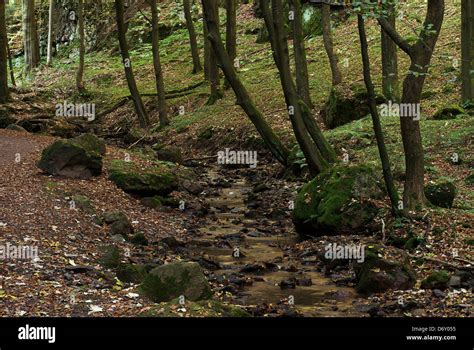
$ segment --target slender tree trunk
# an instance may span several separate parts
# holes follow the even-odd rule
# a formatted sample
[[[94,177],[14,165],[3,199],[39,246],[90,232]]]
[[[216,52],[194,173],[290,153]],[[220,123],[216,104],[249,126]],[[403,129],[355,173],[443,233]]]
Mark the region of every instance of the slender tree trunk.
[[[333,149],[324,137],[309,109],[303,101],[299,100],[299,105],[301,112],[301,116],[308,132],[320,151],[325,160],[329,163],[336,161],[336,155]],[[277,48],[276,37],[273,25],[273,16],[269,6],[268,0],[260,0],[260,8],[267,28],[269,33],[269,37],[272,49],[272,53],[274,58],[275,63],[280,71],[281,70],[280,59],[277,53]]]
[[[302,25],[302,16],[300,0],[290,0],[290,3],[294,12],[294,18],[292,22],[293,34],[293,44],[295,59],[296,83],[297,93],[309,108],[312,108],[312,104],[310,95],[309,78],[306,55]]]
[[[411,64],[407,75],[403,83],[403,90],[401,102],[403,104],[419,105],[421,100],[421,96],[424,83],[443,22],[445,5],[444,0],[428,0],[428,7],[426,17],[419,37],[415,44],[411,45],[399,35],[386,19],[382,17],[378,18],[379,23],[396,44],[410,56]],[[400,117],[401,123],[401,130],[405,156],[406,171],[403,201],[405,210],[410,211],[422,206],[428,202],[424,193],[424,155],[419,120],[418,116],[407,117],[407,116]]]
[[[462,65],[461,69],[462,73],[462,98],[463,102],[466,101],[474,102],[474,4],[472,0],[462,0],[462,30],[461,34],[462,38]]]
[[[378,149],[381,161],[384,178],[387,190],[391,201],[392,211],[395,215],[398,215],[398,204],[399,198],[398,193],[394,184],[388,153],[386,149],[383,132],[382,128],[376,103],[375,91],[371,76],[370,67],[370,61],[368,51],[368,47],[364,21],[363,17],[359,13],[358,18],[358,26],[361,45],[361,50],[363,66],[363,73],[368,95],[368,102],[372,119],[374,131],[376,137]]]
[[[212,51],[210,42],[208,39],[208,30],[206,25],[203,25],[203,29],[204,43],[203,47],[204,55],[204,76],[206,81],[210,81],[210,71],[211,51]]]
[[[77,15],[78,13],[78,21],[79,43],[79,66],[77,71],[76,80],[76,84],[77,88],[80,93],[84,92],[85,90],[83,79],[84,70],[85,42],[84,18],[83,13],[83,0],[78,0]]]
[[[7,51],[9,64],[10,76],[11,82],[13,86],[16,86],[15,76],[14,73],[14,69],[12,59],[12,57],[9,45],[7,39]]]
[[[137,87],[132,68],[131,60],[129,54],[128,46],[126,38],[126,29],[124,21],[124,0],[115,0],[116,18],[118,30],[118,36],[122,58],[126,77],[130,92],[134,103],[135,109],[139,119],[140,125],[143,129],[149,127],[149,121],[147,113]]]
[[[336,53],[334,52],[334,48],[332,36],[331,25],[330,10],[330,6],[328,3],[322,2],[322,24],[323,38],[325,49],[329,59],[332,76],[332,82],[333,86],[340,84],[342,81],[342,76],[338,66],[338,59]]]
[[[220,90],[220,84],[219,71],[217,63],[217,59],[215,53],[212,48],[210,40],[208,37],[207,27],[205,30],[205,43],[206,41],[208,46],[207,50],[206,57],[208,61],[208,72],[210,84],[210,95],[206,105],[212,105],[218,100],[222,98],[223,96]],[[216,6],[213,6],[213,11],[215,11],[215,18],[219,27],[219,20],[218,5],[216,2]],[[206,27],[205,25],[202,27]]]
[[[399,92],[398,69],[397,46],[386,32],[382,28],[381,33],[381,41],[382,63],[382,88],[384,96],[389,100],[394,101],[399,101]],[[394,4],[389,4],[387,10],[388,10],[387,21],[396,29],[396,12]]]
[[[200,60],[198,48],[196,36],[193,20],[191,12],[190,0],[183,0],[183,4],[186,23],[189,34],[191,50],[192,57],[193,63],[193,73],[201,72],[202,68]]]
[[[229,56],[231,60],[234,64],[237,56],[237,45],[236,41],[237,37],[236,28],[236,20],[237,0],[226,0],[226,49]],[[226,89],[230,87],[228,81],[226,81],[225,85]]]
[[[169,122],[168,116],[166,98],[164,82],[163,73],[160,60],[159,43],[159,28],[158,23],[157,0],[149,0],[150,5],[151,9],[152,19],[152,46],[155,77],[157,92],[160,126],[163,127],[169,125],[170,121]]]
[[[47,65],[51,67],[52,61],[52,57],[53,29],[54,23],[53,19],[54,5],[54,1],[56,0],[49,0],[48,24],[48,33],[47,54]]]
[[[313,142],[309,135],[302,116],[301,110],[301,106],[291,74],[289,60],[289,53],[286,34],[284,29],[283,16],[283,9],[282,0],[272,0],[273,31],[275,36],[276,56],[278,56],[278,65],[281,83],[289,113],[290,120],[292,124],[295,136],[306,159],[311,176],[315,176],[328,167],[328,164],[321,154],[319,150]]]
[[[32,69],[36,68],[39,64],[40,59],[39,50],[39,42],[35,14],[35,0],[23,0],[23,23],[24,45],[24,74],[28,77],[31,73]]]
[[[275,158],[282,164],[286,166],[289,152],[283,145],[272,129],[267,123],[259,110],[257,109],[245,87],[241,82],[238,76],[231,60],[221,40],[219,27],[215,9],[215,0],[202,0],[205,19],[205,25],[208,29],[208,37],[221,67],[228,81],[235,93],[237,100],[237,104],[241,106],[258,131],[267,146]]]
[[[5,2],[0,2],[0,103],[4,103],[8,101],[9,95],[8,83],[7,56],[7,47],[8,43],[5,16]]]

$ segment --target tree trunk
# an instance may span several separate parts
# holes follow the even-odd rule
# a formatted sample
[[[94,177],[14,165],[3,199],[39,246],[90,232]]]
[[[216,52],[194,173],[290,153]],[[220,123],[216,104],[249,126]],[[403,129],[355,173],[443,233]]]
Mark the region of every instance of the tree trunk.
[[[8,62],[7,53],[7,33],[5,17],[5,2],[1,1],[0,4],[0,103],[4,103],[7,102],[9,96],[8,83],[8,79],[7,60]]]
[[[382,88],[384,96],[389,100],[394,101],[399,101],[398,65],[397,50],[397,46],[386,32],[382,28],[381,33],[381,41],[382,63]],[[387,21],[396,29],[396,11],[393,4],[389,4],[387,10],[388,10]]]
[[[76,85],[79,93],[83,93],[85,90],[83,79],[84,69],[85,44],[84,16],[83,15],[83,0],[78,0],[78,5],[77,9],[78,21],[79,43],[79,66],[77,71],[76,80]]]
[[[462,40],[462,65],[461,69],[462,73],[462,102],[469,101],[474,104],[474,3],[470,0],[462,0],[462,30],[461,34]]]
[[[419,105],[421,100],[421,96],[424,83],[444,18],[444,0],[429,0],[426,17],[419,37],[414,45],[411,45],[398,34],[385,18],[381,17],[377,19],[386,32],[398,46],[410,56],[411,64],[407,75],[403,83],[402,104],[410,104]],[[427,203],[427,200],[424,194],[424,155],[420,127],[418,118],[410,118],[405,116],[401,118],[401,130],[405,156],[406,171],[403,202],[405,211],[413,210]]]
[[[205,32],[206,36],[204,41],[207,42],[208,47],[206,56],[208,60],[208,72],[210,84],[210,95],[208,101],[205,103],[208,105],[212,105],[218,100],[222,98],[223,96],[220,90],[220,84],[219,71],[217,63],[217,59],[215,54],[212,48],[211,43],[208,37],[208,33],[206,28]],[[217,21],[217,25],[219,26],[219,20],[218,5],[216,2],[216,6],[211,7],[215,13],[214,17],[215,17]],[[205,25],[202,27],[206,27]]]
[[[132,68],[126,37],[126,30],[124,20],[124,0],[115,0],[116,18],[118,30],[118,36],[122,58],[126,77],[129,88],[139,120],[140,126],[146,129],[149,125],[149,119],[137,87]]]
[[[364,80],[365,82],[368,94],[368,102],[372,119],[374,131],[376,137],[378,149],[381,161],[385,184],[391,201],[392,211],[395,215],[398,215],[398,204],[399,198],[398,193],[394,184],[389,157],[386,149],[383,132],[376,103],[375,91],[371,76],[370,67],[370,63],[367,40],[364,21],[363,17],[359,13],[358,18],[358,25],[361,48]]]
[[[202,0],[205,19],[205,25],[208,29],[208,37],[213,47],[213,49],[226,78],[234,91],[237,99],[237,104],[241,106],[254,125],[272,154],[280,163],[286,166],[289,152],[283,145],[270,126],[266,122],[259,110],[255,106],[249,94],[240,80],[238,76],[231,60],[222,42],[215,9],[215,0]]]
[[[302,116],[300,101],[295,88],[291,75],[289,60],[289,53],[286,34],[284,29],[282,0],[272,0],[273,31],[275,36],[274,40],[276,48],[275,56],[278,56],[278,65],[281,83],[289,113],[290,120],[292,124],[295,136],[306,159],[311,176],[315,176],[329,166],[319,150],[313,142],[309,135]]]
[[[202,68],[200,60],[198,48],[196,36],[193,20],[191,12],[190,0],[183,0],[183,4],[186,23],[189,34],[191,50],[192,57],[193,63],[193,73],[201,72]]]
[[[206,81],[210,81],[210,71],[211,51],[211,44],[208,38],[208,30],[206,25],[203,25],[203,30],[204,42],[203,46],[204,54],[204,77]]]
[[[23,0],[23,19],[24,51],[24,73],[27,78],[31,73],[32,69],[36,68],[39,64],[40,59],[39,50],[39,42],[35,14],[35,0]]]
[[[12,57],[9,45],[7,39],[7,49],[9,65],[10,75],[11,82],[13,86],[16,86],[16,82],[15,80],[14,69],[12,59]]]
[[[54,4],[54,0],[49,0],[49,4],[48,23],[48,33],[47,54],[47,65],[51,67],[52,61],[52,51],[53,33],[53,29],[54,23],[53,18]]]
[[[303,32],[302,25],[302,17],[300,0],[290,0],[290,3],[294,12],[294,18],[292,22],[293,34],[293,44],[295,59],[296,83],[297,93],[309,108],[313,106],[311,101],[309,83],[309,78]]]
[[[236,29],[236,20],[237,0],[226,0],[226,49],[229,56],[231,60],[235,66],[235,62],[237,55],[237,47],[236,40],[237,36]],[[225,86],[226,88],[230,87],[229,83],[226,80]]]
[[[157,92],[158,106],[159,112],[160,126],[163,127],[169,125],[169,122],[167,110],[166,95],[163,76],[163,73],[160,60],[159,45],[159,28],[158,23],[157,0],[148,0],[151,8],[152,22],[152,43],[153,59]]]
[[[323,2],[322,5],[322,24],[323,38],[325,49],[329,59],[332,76],[332,82],[333,86],[340,84],[342,81],[342,76],[338,66],[338,60],[337,56],[334,51],[334,47],[332,37],[331,27],[330,8],[330,4]]]

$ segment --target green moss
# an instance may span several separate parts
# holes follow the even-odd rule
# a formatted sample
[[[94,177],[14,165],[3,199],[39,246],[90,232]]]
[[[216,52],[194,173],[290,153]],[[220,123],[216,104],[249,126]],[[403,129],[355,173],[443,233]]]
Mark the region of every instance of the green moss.
[[[109,179],[113,182],[120,188],[126,192],[145,196],[162,195],[167,195],[176,189],[178,181],[176,175],[166,166],[158,165],[141,169],[132,162],[129,162],[114,160],[109,167]]]
[[[444,107],[440,109],[433,115],[433,119],[437,120],[441,120],[454,119],[459,115],[464,114],[466,113],[464,109],[459,106],[455,105],[451,105],[451,106]]]
[[[436,271],[432,273],[426,278],[421,282],[421,288],[424,289],[442,289],[440,290],[447,289],[450,278],[449,273],[446,271],[442,270],[440,271]]]
[[[311,228],[317,230],[346,231],[352,228],[358,229],[352,225],[357,221],[364,222],[372,218],[377,209],[369,204],[363,204],[359,202],[362,198],[366,199],[380,195],[381,191],[372,168],[366,165],[352,166],[340,165],[323,172],[301,189],[297,195],[293,215],[294,222],[300,231],[306,231]]]

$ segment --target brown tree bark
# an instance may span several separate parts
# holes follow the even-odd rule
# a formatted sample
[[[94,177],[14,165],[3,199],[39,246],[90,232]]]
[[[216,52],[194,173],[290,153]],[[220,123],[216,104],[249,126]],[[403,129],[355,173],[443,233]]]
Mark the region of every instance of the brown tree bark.
[[[221,67],[230,85],[234,91],[237,99],[237,104],[240,105],[256,128],[268,148],[276,159],[282,164],[286,166],[289,152],[283,145],[272,129],[267,123],[259,110],[255,106],[250,95],[240,80],[229,56],[221,40],[219,27],[215,9],[215,0],[202,0],[205,19],[205,27],[208,28],[208,37]]]
[[[202,68],[199,55],[199,54],[195,29],[191,12],[190,0],[183,0],[183,4],[186,23],[189,34],[191,50],[192,57],[193,63],[193,73],[201,72]]]
[[[77,9],[78,21],[79,45],[79,64],[76,77],[76,85],[79,93],[83,93],[85,90],[84,81],[83,81],[85,58],[85,31],[84,27],[83,4],[83,0],[78,0],[78,5]]]
[[[381,33],[381,41],[382,63],[382,90],[384,95],[388,100],[395,101],[399,101],[399,92],[398,69],[397,47],[395,43],[387,33],[382,28]],[[392,26],[394,28],[396,28],[396,12],[394,4],[388,4],[387,9],[388,13],[387,20]]]
[[[211,105],[215,104],[217,100],[222,99],[223,95],[220,89],[220,84],[219,71],[217,63],[217,59],[215,53],[212,48],[210,40],[208,37],[208,29],[204,24],[205,42],[208,48],[205,48],[205,59],[207,63],[207,67],[208,77],[210,84],[210,95],[206,104]],[[218,4],[214,5],[211,10],[215,11],[214,17],[215,17],[217,21],[217,25],[220,26],[219,21]]]
[[[7,39],[7,50],[9,66],[11,83],[12,83],[13,86],[16,86],[15,76],[14,73],[14,69],[12,59],[12,57],[9,45]]]
[[[340,84],[342,81],[342,76],[338,64],[338,59],[336,54],[334,51],[334,46],[332,36],[331,25],[331,21],[330,6],[327,2],[322,2],[322,26],[324,46],[329,59],[332,76],[332,82],[333,86]]]
[[[237,36],[236,14],[237,8],[237,4],[238,0],[226,0],[225,5],[226,3],[226,49],[229,57],[234,64],[237,56],[237,42],[236,44]],[[226,80],[225,86],[226,88],[230,87],[229,83]]]
[[[169,121],[167,108],[166,97],[166,93],[164,83],[163,73],[161,65],[160,55],[159,48],[159,28],[158,23],[157,0],[149,0],[151,11],[152,19],[151,17],[152,25],[152,43],[153,59],[157,92],[158,106],[159,112],[160,126],[163,127],[169,125],[170,121]]]
[[[428,7],[422,30],[415,44],[411,45],[399,35],[399,34],[384,17],[378,18],[379,23],[401,49],[409,55],[411,60],[411,65],[403,83],[403,89],[401,103],[406,104],[419,104],[421,101],[421,96],[424,83],[444,18],[444,13],[445,5],[444,0],[428,0]],[[419,120],[413,120],[418,118],[401,117],[401,130],[405,155],[406,172],[403,201],[405,210],[410,211],[422,206],[428,202],[424,194],[424,155]]]
[[[393,180],[389,158],[385,143],[383,132],[377,107],[375,91],[371,76],[370,63],[365,25],[363,17],[359,13],[358,18],[358,25],[363,66],[363,73],[368,95],[368,102],[372,119],[374,131],[376,137],[378,149],[381,161],[384,179],[388,194],[389,194],[393,214],[398,215],[399,212],[398,207],[399,196]]]
[[[469,101],[474,104],[474,4],[472,0],[462,0],[462,6],[461,15],[462,21],[461,28],[462,58],[462,64],[461,68],[462,78],[462,102]]]
[[[137,87],[132,68],[132,65],[129,53],[127,40],[126,39],[126,29],[124,21],[124,0],[115,0],[116,19],[118,30],[118,36],[122,58],[126,77],[129,88],[139,120],[140,126],[146,129],[149,125],[149,121],[147,113]]]
[[[35,15],[35,0],[23,0],[23,18],[22,20],[23,24],[24,46],[24,72],[25,76],[29,76],[32,70],[38,66],[40,61],[39,46],[39,40],[37,31],[37,27]]]
[[[306,51],[304,42],[304,38],[302,26],[302,16],[300,0],[290,0],[290,4],[294,12],[294,18],[292,22],[293,34],[293,44],[295,60],[296,82],[297,93],[309,108],[313,107],[310,95],[309,81],[309,77],[306,56]]]
[[[53,29],[54,23],[53,19],[54,5],[54,0],[49,0],[48,22],[48,32],[47,53],[47,65],[51,67],[52,61],[52,51],[53,33]]]
[[[283,9],[282,0],[272,0],[272,9],[274,40],[276,50],[275,54],[278,58],[278,64],[280,79],[294,133],[300,147],[306,159],[311,176],[315,176],[328,167],[328,164],[322,155],[320,151],[309,135],[301,111],[301,104],[293,81],[291,75],[289,60],[289,53],[287,41],[287,36],[284,28],[283,17]]]
[[[7,51],[7,33],[5,17],[5,2],[0,2],[0,103],[4,103],[8,101],[9,96],[8,81],[8,73],[7,66],[8,62]]]

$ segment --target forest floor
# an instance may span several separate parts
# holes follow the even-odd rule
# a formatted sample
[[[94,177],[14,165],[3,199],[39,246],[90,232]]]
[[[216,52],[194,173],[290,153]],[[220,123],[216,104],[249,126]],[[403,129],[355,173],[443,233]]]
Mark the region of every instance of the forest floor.
[[[76,180],[43,175],[36,165],[42,150],[59,136],[0,130],[0,245],[19,244],[38,246],[39,258],[0,264],[2,311],[3,316],[135,316],[153,309],[156,316],[216,315],[210,306],[195,306],[186,309],[172,303],[156,305],[140,295],[134,285],[118,280],[112,270],[105,269],[98,263],[103,247],[112,243],[119,246],[123,263],[160,263],[177,260],[198,261],[205,269],[216,299],[225,304],[239,305],[253,315],[364,316],[472,316],[473,290],[452,287],[441,294],[419,288],[419,282],[431,272],[446,269],[452,272],[474,259],[472,252],[474,221],[474,188],[464,180],[472,171],[473,117],[442,121],[431,120],[431,116],[440,107],[457,102],[459,83],[453,61],[458,58],[459,9],[450,4],[434,61],[432,74],[427,79],[421,126],[426,157],[426,182],[442,177],[451,178],[458,190],[453,209],[427,208],[413,221],[394,220],[389,216],[389,202],[383,201],[371,235],[337,236],[338,242],[356,242],[367,245],[382,244],[384,257],[397,259],[401,250],[383,243],[382,218],[395,235],[411,234],[424,238],[425,242],[410,254],[431,258],[421,264],[411,258],[418,282],[412,290],[387,292],[366,297],[358,295],[354,288],[354,271],[350,265],[331,269],[317,257],[322,247],[335,240],[329,235],[301,242],[293,229],[288,202],[307,179],[284,179],[282,168],[273,162],[230,91],[213,106],[206,106],[208,85],[198,86],[187,95],[169,101],[172,114],[172,127],[151,133],[146,140],[131,147],[122,138],[136,121],[130,102],[95,122],[89,130],[108,138],[103,174],[89,180]],[[258,150],[259,164],[258,169],[218,167],[215,161],[198,159],[187,163],[194,179],[202,185],[202,192],[192,196],[182,191],[173,195],[191,203],[189,210],[156,210],[145,207],[138,199],[123,192],[107,179],[110,162],[130,154],[135,161],[147,164],[149,149],[155,143],[180,147],[187,159],[211,156],[226,148]],[[44,67],[37,75],[37,85],[33,89],[27,84],[13,95],[17,118],[25,119],[53,113],[55,103],[66,101],[96,103],[99,112],[112,106],[128,95],[119,56],[115,53],[100,52],[87,55],[86,81],[89,97],[78,96],[72,87],[74,56],[56,60],[52,68]],[[256,44],[254,30],[261,24],[249,15],[250,7],[243,6],[239,14],[239,36],[240,75],[266,117],[286,143],[294,143],[275,69],[267,44]],[[351,162],[379,164],[376,145],[372,135],[371,120],[367,117],[324,133],[337,150],[350,149]],[[186,30],[179,30],[161,42],[166,85],[169,91],[199,83],[203,77],[191,74]],[[335,30],[335,43],[348,63],[342,68],[346,87],[363,83],[356,34],[356,21],[351,19]],[[330,86],[330,75],[320,37],[308,41],[312,91],[316,116],[326,99]],[[149,245],[139,246],[126,242],[112,242],[106,226],[97,223],[96,218],[106,212],[115,210],[126,212],[136,231],[145,233]],[[133,47],[134,69],[142,93],[153,93],[151,51],[149,43]],[[395,174],[404,171],[398,119],[388,118],[382,121]],[[378,26],[368,25],[375,78],[379,76]],[[75,194],[90,198],[93,210],[70,208],[70,200]],[[153,121],[157,122],[155,99],[146,97],[145,102]],[[235,261],[231,256],[236,245],[243,247],[244,257]],[[458,165],[448,161],[454,152],[464,161]],[[170,237],[178,239],[174,247],[164,244]],[[401,57],[401,68],[406,67],[406,58]],[[408,18],[409,25],[414,25],[417,18]],[[454,249],[464,262],[452,255]],[[294,307],[289,302],[289,296],[294,296]],[[202,207],[209,209],[202,215]]]

